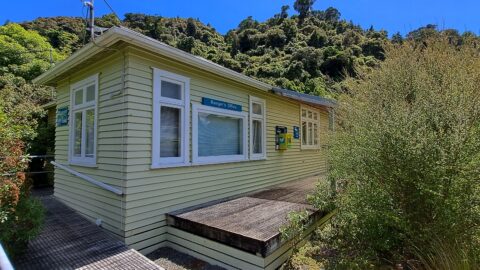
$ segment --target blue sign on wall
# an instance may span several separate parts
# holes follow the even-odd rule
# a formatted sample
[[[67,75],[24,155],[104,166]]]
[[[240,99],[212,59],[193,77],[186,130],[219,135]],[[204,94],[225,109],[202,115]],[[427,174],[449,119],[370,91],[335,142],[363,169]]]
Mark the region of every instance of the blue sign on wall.
[[[68,125],[69,114],[69,110],[68,107],[64,107],[57,109],[56,116],[56,123],[57,127],[65,126]]]
[[[242,106],[240,105],[226,102],[208,98],[204,97],[202,99],[202,103],[203,105],[215,107],[230,110],[242,112]]]
[[[300,137],[299,131],[299,127],[298,126],[294,126],[293,129],[293,135],[294,139],[299,139]]]

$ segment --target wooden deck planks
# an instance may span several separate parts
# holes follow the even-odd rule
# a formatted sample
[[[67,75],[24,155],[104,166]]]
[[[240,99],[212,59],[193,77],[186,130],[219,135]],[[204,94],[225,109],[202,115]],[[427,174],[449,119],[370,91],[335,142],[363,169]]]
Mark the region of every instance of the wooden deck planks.
[[[280,240],[279,228],[288,222],[287,216],[291,211],[308,210],[315,219],[323,216],[305,201],[308,193],[312,192],[319,177],[311,177],[300,181],[294,181],[272,187],[228,201],[220,202],[197,209],[189,209],[169,214],[167,220],[169,225],[246,251],[266,257],[280,247]]]

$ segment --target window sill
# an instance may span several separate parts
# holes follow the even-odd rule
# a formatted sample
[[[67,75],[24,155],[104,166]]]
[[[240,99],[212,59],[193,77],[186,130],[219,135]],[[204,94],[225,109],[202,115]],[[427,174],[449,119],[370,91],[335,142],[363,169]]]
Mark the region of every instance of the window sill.
[[[236,160],[213,161],[199,161],[188,163],[183,163],[161,164],[152,164],[150,167],[151,170],[170,168],[184,167],[195,166],[214,165],[219,164],[238,163],[243,162],[265,161],[267,160],[266,156],[261,158],[255,158]]]
[[[174,168],[179,167],[185,167],[193,165],[190,163],[172,163],[170,164],[152,164],[150,167],[150,169],[154,170],[155,169]]]
[[[320,146],[316,147],[310,147],[304,148],[306,147],[299,149],[302,151],[317,151],[321,150]]]
[[[254,161],[251,159],[233,159],[231,160],[210,161],[198,161],[192,162],[192,165],[197,166],[210,165],[221,164],[234,163],[238,163],[243,162]]]
[[[248,160],[253,161],[258,161],[267,160],[267,157],[252,157]]]

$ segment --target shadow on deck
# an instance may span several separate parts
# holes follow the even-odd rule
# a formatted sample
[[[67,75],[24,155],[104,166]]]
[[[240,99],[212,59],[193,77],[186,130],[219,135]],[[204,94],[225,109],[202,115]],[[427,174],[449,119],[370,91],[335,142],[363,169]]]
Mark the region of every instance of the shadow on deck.
[[[306,195],[313,191],[320,176],[316,176],[266,188],[231,200],[214,202],[197,207],[180,210],[168,214],[167,219],[168,225],[190,233],[216,241],[221,243],[265,258],[281,247],[282,243],[279,231],[280,227],[288,222],[287,216],[290,211],[309,210],[313,223],[325,215],[318,211],[306,202]]]
[[[46,210],[45,222],[42,231],[38,237],[31,241],[25,254],[14,262],[16,269],[158,269],[163,269],[144,256],[136,251],[125,246],[123,242],[114,237],[57,200],[50,193],[43,191],[39,191],[36,195],[42,202]]]

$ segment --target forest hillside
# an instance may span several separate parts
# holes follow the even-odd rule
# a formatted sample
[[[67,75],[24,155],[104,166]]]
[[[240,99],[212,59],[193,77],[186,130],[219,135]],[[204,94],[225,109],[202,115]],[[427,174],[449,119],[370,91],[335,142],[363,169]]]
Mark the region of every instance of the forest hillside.
[[[461,35],[455,30],[436,31],[436,25],[429,25],[411,32],[404,38],[398,33],[389,38],[386,31],[376,30],[372,27],[364,29],[350,21],[343,19],[339,11],[331,7],[325,10],[312,10],[310,6],[296,6],[294,11],[288,6],[282,6],[277,13],[262,23],[250,17],[241,21],[236,28],[229,31],[224,35],[217,32],[212,26],[204,24],[197,19],[189,18],[167,18],[155,15],[127,13],[122,21],[112,14],[95,19],[98,26],[107,28],[116,25],[122,25],[195,55],[203,57],[221,65],[277,86],[311,94],[334,98],[341,92],[345,91],[342,81],[348,76],[356,76],[359,69],[374,69],[385,57],[385,48],[393,44],[402,43],[405,38],[421,40],[433,35],[443,34],[451,37],[452,41],[461,44],[464,39],[478,39],[473,33],[467,32]],[[34,30],[47,39],[52,46],[60,53],[67,56],[88,42],[85,19],[78,17],[51,17],[20,23],[26,30]]]

